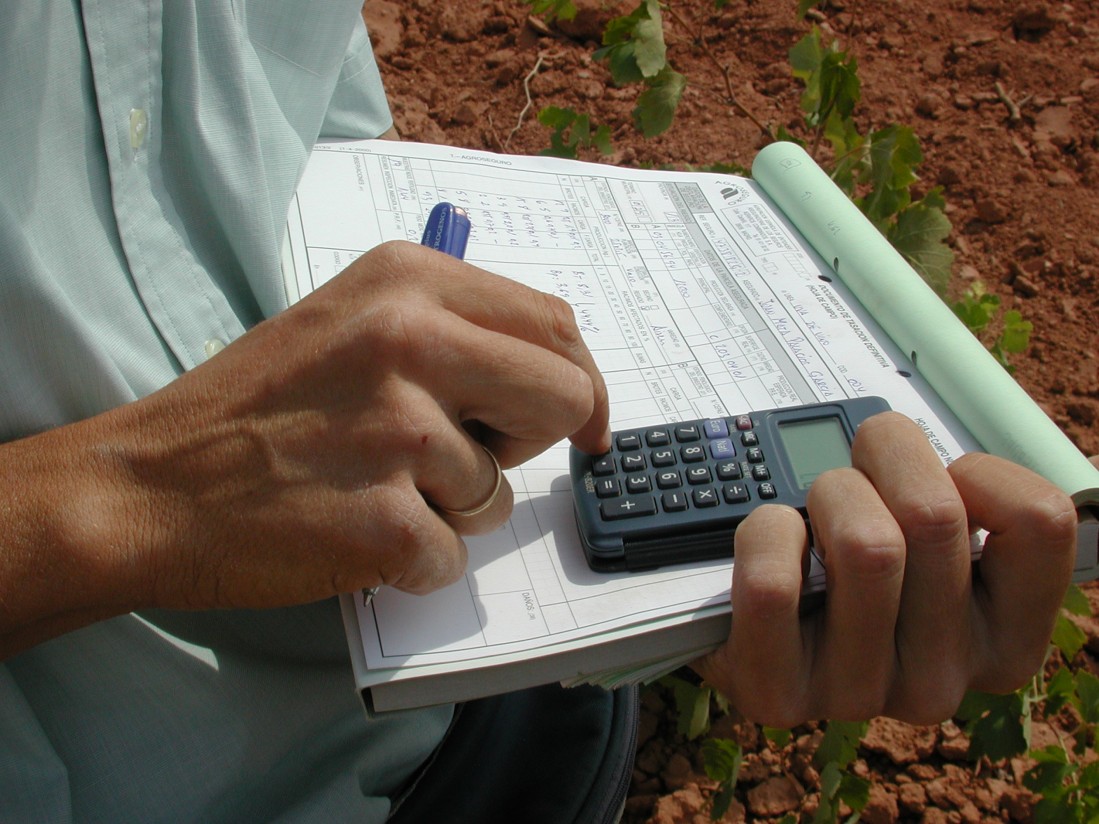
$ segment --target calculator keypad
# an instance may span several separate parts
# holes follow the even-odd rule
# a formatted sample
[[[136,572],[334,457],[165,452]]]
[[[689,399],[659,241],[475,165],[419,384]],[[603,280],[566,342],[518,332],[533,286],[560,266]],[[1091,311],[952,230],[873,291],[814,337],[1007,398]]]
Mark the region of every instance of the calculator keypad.
[[[779,493],[771,477],[764,452],[750,416],[741,415],[730,418],[717,418],[615,433],[612,453],[593,459],[592,470],[601,518],[606,521],[653,516],[662,511],[669,513],[742,505],[752,501],[777,498]]]
[[[844,465],[856,429],[866,419],[890,408],[883,398],[867,396],[688,421],[655,421],[649,426],[616,429],[612,434],[611,451],[595,458],[573,445],[569,447],[570,482],[580,541],[589,567],[599,573],[650,570],[673,564],[730,559],[737,528],[756,506],[773,502],[793,508],[807,518],[806,491],[813,478],[831,468]],[[823,568],[818,559],[811,562],[812,587],[823,588]],[[827,438],[831,449],[806,448],[807,439]],[[792,446],[798,453],[786,454]]]

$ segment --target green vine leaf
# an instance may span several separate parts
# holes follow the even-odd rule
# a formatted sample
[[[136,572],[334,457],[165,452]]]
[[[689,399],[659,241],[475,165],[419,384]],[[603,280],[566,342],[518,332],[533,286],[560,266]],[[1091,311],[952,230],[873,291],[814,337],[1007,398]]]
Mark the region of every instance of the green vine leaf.
[[[677,724],[677,731],[692,740],[697,738],[709,729],[712,691],[709,687],[697,685],[673,675],[664,677],[661,682],[672,689],[676,706]]]
[[[1044,707],[1044,711],[1047,717],[1055,715],[1066,705],[1075,703],[1077,701],[1075,680],[1073,672],[1065,667],[1060,667],[1046,684],[1046,695]]]
[[[790,49],[789,58],[793,75],[804,82],[805,86],[800,105],[808,126],[814,130],[827,128],[832,135],[842,135],[845,130],[841,121],[849,120],[861,96],[860,83],[857,73],[857,61],[855,57],[839,49],[835,40],[826,47],[822,42],[820,29],[814,25],[810,32]],[[841,154],[845,147],[837,146],[837,154]]]
[[[834,761],[829,761],[822,769],[820,777],[821,792],[819,804],[813,819],[814,824],[830,824],[838,820],[842,803],[851,809],[851,816],[846,820],[852,823],[858,821],[860,813],[869,801],[870,781],[846,772]]]
[[[984,757],[996,762],[1022,754],[1029,749],[1029,717],[1024,696],[1019,693],[999,695],[970,691],[966,695],[956,714],[958,718],[965,721],[965,730],[970,739],[968,756],[974,760]]]
[[[807,12],[819,4],[820,0],[799,0],[797,8],[797,17],[799,20],[804,19]]]
[[[638,68],[644,78],[654,77],[666,67],[666,47],[663,35],[663,26],[660,18],[659,5],[653,0],[649,0],[650,17],[639,21],[634,31],[633,38],[635,46],[634,52]]]
[[[724,816],[732,802],[742,760],[742,750],[736,742],[729,739],[711,738],[704,741],[701,748],[704,770],[710,779],[718,782],[719,788],[712,800],[711,817],[716,821]]]
[[[539,154],[573,159],[578,158],[580,149],[594,148],[606,156],[612,152],[610,128],[605,125],[597,127],[593,133],[590,119],[587,114],[580,115],[571,109],[550,106],[541,110],[538,115],[539,122],[552,130],[550,137],[550,147]]]
[[[759,126],[764,133],[800,144],[816,158],[825,140],[833,152],[829,175],[934,290],[945,299],[955,256],[946,241],[952,230],[941,189],[935,188],[915,202],[910,194],[923,158],[918,138],[910,127],[894,125],[863,135],[853,117],[862,95],[857,60],[833,39],[827,45],[816,25],[787,52],[792,74],[804,84],[800,105],[804,125]],[[1081,721],[1067,736],[1080,756],[1099,732],[1099,677],[1065,665],[1044,684],[1040,672],[1028,687],[1006,696],[969,692],[957,713],[970,739],[969,756],[999,762],[1029,751],[1032,713],[1042,712],[1047,719],[1066,708]],[[639,0],[636,9],[607,23],[596,59],[605,61],[615,85],[642,84],[632,115],[636,128],[648,139],[669,129],[688,81],[669,64],[662,11],[673,7],[670,0]],[[1036,823],[1099,822],[1099,761],[1081,766],[1063,745],[1028,752],[1037,765],[1026,776],[1026,785],[1042,795],[1033,813]],[[813,759],[820,774],[821,797],[814,821],[835,823],[844,804],[855,822],[869,799],[870,782],[847,772],[868,725],[829,721]],[[1032,325],[1015,310],[1003,310],[1000,299],[975,282],[951,308],[976,335],[1001,330],[988,350],[1010,371],[1007,354],[1022,352],[1029,343]],[[591,148],[610,154],[610,129],[570,110],[550,107],[539,114],[539,120],[553,131],[549,153],[576,158],[580,149]],[[708,730],[712,711],[726,709],[712,689],[669,676],[660,682],[673,691],[679,732],[694,740]],[[719,785],[710,811],[719,819],[731,805],[743,755],[735,741],[714,738],[701,744],[706,774]],[[1070,662],[1086,641],[1076,624],[1061,614],[1052,640]],[[572,0],[523,0],[546,19],[571,19],[577,12]],[[1073,586],[1065,597],[1064,610],[1077,614],[1091,614],[1086,596]],[[763,734],[781,749],[790,742],[790,732],[765,728]],[[797,0],[798,19],[820,4],[820,0]],[[674,9],[677,21],[689,28],[703,19],[689,20],[683,5]],[[704,33],[691,31],[691,41],[696,47],[710,44]],[[729,0],[713,0],[715,11],[729,7]],[[795,824],[798,814],[786,814],[780,824]]]
[[[995,295],[987,294],[984,283],[977,281],[967,290],[960,300],[953,304],[952,308],[955,314],[973,334],[979,336],[999,311],[1000,307],[1000,298]]]
[[[548,23],[556,19],[570,20],[574,19],[577,13],[577,9],[571,0],[524,0],[531,7],[534,14],[542,16]]]
[[[608,23],[603,35],[603,46],[594,53],[595,59],[606,60],[613,80],[618,85],[625,85],[656,77],[666,66],[666,47],[663,34],[663,24],[658,0],[644,0],[631,14],[613,19]]]
[[[1087,642],[1087,635],[1074,623],[1064,615],[1059,615],[1056,619],[1051,639],[1053,644],[1060,650],[1066,661],[1072,661]]]
[[[762,732],[766,739],[781,749],[785,747],[792,740],[792,731],[788,729],[775,728],[764,726]]]
[[[831,47],[825,51],[819,71],[819,91],[821,103],[818,122],[824,122],[828,116],[834,114],[844,119],[850,119],[861,97],[861,87],[857,72],[857,59],[852,55],[837,49],[834,42]]]
[[[821,39],[821,33],[819,27],[813,26],[808,34],[796,43],[788,52],[788,59],[794,76],[808,84],[809,79],[818,71],[824,55],[825,49]]]
[[[1076,691],[1079,698],[1078,708],[1083,719],[1088,724],[1099,724],[1099,679],[1086,670],[1081,670],[1076,673]]]
[[[1000,347],[1006,352],[1017,354],[1023,352],[1029,344],[1031,332],[1033,331],[1033,324],[1023,319],[1021,313],[1016,310],[1008,310],[1004,315],[1004,328],[1000,341]]]
[[[911,201],[909,188],[917,179],[914,169],[922,162],[923,158],[918,139],[911,128],[892,125],[869,135],[869,167],[864,179],[872,188],[861,200],[859,206],[869,219],[880,227],[890,218],[907,207]]]
[[[856,722],[830,721],[827,726],[821,743],[814,754],[813,761],[819,770],[832,762],[841,768],[845,767],[857,757],[858,744],[868,729],[868,722]]]
[[[937,189],[931,191],[921,200],[911,204],[896,216],[896,220],[886,232],[887,239],[935,292],[941,296],[945,295],[952,271],[955,253],[944,242],[953,228],[943,209],[944,203]]]
[[[648,82],[648,88],[638,97],[638,104],[633,113],[635,124],[646,138],[651,138],[667,130],[672,124],[676,110],[686,84],[686,78],[667,65],[657,76]]]
[[[1062,608],[1075,615],[1082,616],[1088,616],[1092,615],[1092,611],[1091,604],[1087,596],[1080,587],[1075,584],[1070,584],[1066,592],[1062,602]]]
[[[1067,785],[1078,771],[1078,766],[1069,762],[1067,754],[1064,749],[1056,745],[1050,745],[1042,749],[1031,751],[1029,756],[1038,763],[1024,775],[1023,783],[1025,787],[1042,796],[1034,810],[1034,820],[1046,824],[1057,822],[1076,822],[1089,819],[1081,818],[1070,789]]]

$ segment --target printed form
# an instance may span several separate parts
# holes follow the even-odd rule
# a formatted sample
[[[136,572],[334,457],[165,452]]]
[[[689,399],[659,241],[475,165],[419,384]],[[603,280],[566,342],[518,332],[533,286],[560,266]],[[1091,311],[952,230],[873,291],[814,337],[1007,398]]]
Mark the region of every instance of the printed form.
[[[898,355],[821,260],[803,248],[795,233],[753,182],[736,176],[660,173],[585,165],[410,144],[369,142],[317,146],[291,212],[288,291],[304,295],[335,275],[372,246],[389,239],[419,240],[430,207],[443,200],[466,208],[473,224],[466,261],[567,300],[609,387],[613,429],[874,394],[886,394],[894,407],[921,422],[946,462],[965,451],[949,431],[961,431],[944,407],[929,408]],[[470,539],[466,578],[425,598],[383,588],[369,605],[357,598],[365,654],[370,670],[412,666],[441,667],[475,657],[508,656],[648,621],[678,609],[685,615],[728,602],[731,562],[719,561],[647,572],[608,574],[589,570],[577,535],[568,476],[568,444],[562,443],[506,475],[516,494],[511,520],[491,535]]]

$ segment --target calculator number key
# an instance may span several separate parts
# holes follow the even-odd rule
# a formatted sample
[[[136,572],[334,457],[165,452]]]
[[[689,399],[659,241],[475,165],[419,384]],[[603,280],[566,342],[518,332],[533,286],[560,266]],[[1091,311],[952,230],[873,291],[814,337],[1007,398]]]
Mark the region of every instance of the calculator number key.
[[[695,424],[681,424],[674,427],[674,432],[676,440],[681,443],[685,443],[698,441],[701,436],[699,426]]]
[[[653,429],[647,431],[645,437],[646,444],[650,447],[657,447],[666,446],[671,443],[671,438],[668,429]]]
[[[688,482],[692,485],[699,485],[709,483],[713,480],[708,466],[704,466],[691,467],[687,469],[686,474]]]
[[[651,456],[651,463],[654,468],[673,466],[677,463],[677,459],[675,451],[670,448],[652,450]]]
[[[693,463],[705,461],[707,457],[705,447],[701,445],[690,445],[681,448],[680,453],[681,458],[684,463]]]
[[[677,470],[666,470],[656,473],[656,480],[657,486],[661,489],[672,489],[677,488],[683,485],[681,473]]]

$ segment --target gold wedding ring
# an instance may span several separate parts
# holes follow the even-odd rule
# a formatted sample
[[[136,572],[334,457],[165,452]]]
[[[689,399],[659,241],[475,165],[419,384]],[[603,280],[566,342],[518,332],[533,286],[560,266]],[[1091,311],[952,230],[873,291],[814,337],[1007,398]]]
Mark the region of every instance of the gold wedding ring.
[[[438,509],[445,514],[454,517],[473,517],[485,511],[494,504],[501,488],[503,475],[500,465],[494,455],[488,448],[480,444],[490,458],[494,469],[495,477],[493,489],[484,502],[471,508],[459,510],[451,509],[438,505]]]

